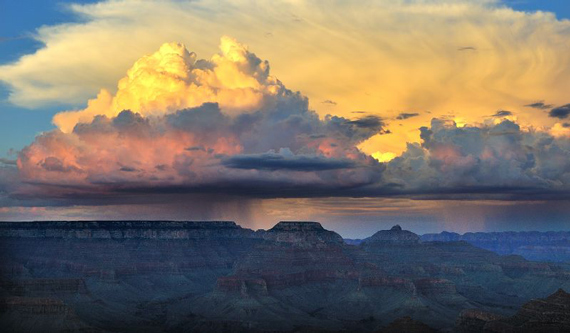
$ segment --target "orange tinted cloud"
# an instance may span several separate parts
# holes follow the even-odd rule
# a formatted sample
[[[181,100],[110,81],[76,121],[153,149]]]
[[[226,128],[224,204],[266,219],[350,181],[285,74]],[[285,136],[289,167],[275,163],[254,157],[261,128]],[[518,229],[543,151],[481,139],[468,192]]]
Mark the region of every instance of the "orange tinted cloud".
[[[293,93],[269,73],[269,65],[231,38],[223,38],[222,53],[208,60],[199,60],[178,43],[164,44],[159,51],[136,62],[114,96],[103,91],[85,110],[61,113],[56,116],[64,131],[58,129],[39,135],[33,143],[21,151],[18,161],[19,175],[24,181],[42,186],[56,186],[65,194],[80,192],[114,193],[122,191],[222,191],[244,196],[349,196],[434,195],[499,196],[508,197],[536,193],[554,195],[570,185],[570,140],[560,132],[552,133],[518,125],[509,112],[496,113],[477,125],[460,124],[448,118],[433,118],[429,126],[420,128],[422,143],[408,143],[403,154],[391,159],[380,151],[375,157],[387,159],[383,165],[357,147],[376,135],[389,136],[384,118],[368,114],[352,119],[329,115],[322,117],[310,109],[308,99],[299,93]],[[233,99],[250,92],[253,99],[233,103]],[[204,98],[205,102],[195,107],[190,107]],[[119,111],[129,105],[133,110]]]
[[[283,85],[274,77],[269,75],[269,64],[265,61],[251,61],[252,55],[245,46],[228,37],[222,37],[220,47],[221,53],[215,55],[208,61],[203,60],[197,61],[195,53],[191,53],[180,43],[164,43],[156,53],[139,58],[127,72],[127,76],[119,80],[115,96],[105,89],[101,90],[97,98],[89,101],[86,109],[59,113],[54,118],[54,122],[60,130],[67,133],[71,132],[77,123],[90,123],[96,115],[114,117],[124,110],[130,110],[145,116],[161,115],[185,108],[195,107],[207,102],[214,102],[219,104],[223,112],[230,114],[236,114],[258,110],[285,92]]]
[[[567,92],[570,88],[569,20],[559,20],[550,12],[517,12],[500,1],[448,0],[421,1],[365,0],[356,2],[288,1],[205,0],[184,2],[119,0],[71,6],[70,10],[82,18],[79,22],[39,28],[36,37],[45,47],[14,62],[0,67],[0,79],[11,87],[10,102],[31,107],[63,102],[81,105],[104,87],[116,100],[117,82],[141,55],[154,53],[164,41],[179,40],[201,54],[210,54],[215,51],[218,37],[228,33],[256,47],[257,52],[272,61],[273,73],[287,84],[310,98],[312,107],[322,117],[329,113],[349,118],[352,111],[364,111],[392,121],[388,124],[391,134],[373,137],[359,145],[363,152],[398,155],[405,150],[407,142],[420,142],[418,127],[427,126],[433,117],[455,119],[458,124],[480,123],[499,109],[512,111],[521,127],[535,126],[549,130],[556,122],[546,111],[524,106],[540,101],[547,105],[558,106],[567,104]],[[239,57],[225,56],[231,47],[222,49],[221,57],[229,61],[219,65],[219,71],[207,75],[208,79],[221,80],[224,89],[214,97],[207,89],[194,96],[195,100],[181,99],[168,104],[196,106],[203,100],[218,101],[226,113],[234,106],[240,113],[255,105],[261,95],[270,95],[255,88],[259,78],[248,81],[239,75],[244,69],[233,68]],[[171,98],[170,92],[190,89],[186,83],[196,79],[182,75],[175,78],[165,75],[159,78],[165,82],[160,100],[154,101],[125,90],[124,100],[115,103],[101,96],[101,106],[87,108],[110,108],[115,115],[127,106],[145,112]],[[172,45],[170,62],[183,64],[166,69],[166,74],[192,64],[191,55],[183,55]],[[132,74],[125,84],[142,91],[154,83]],[[408,119],[396,119],[403,113],[419,115]],[[141,63],[141,69],[154,60]],[[90,111],[82,115],[89,119]],[[258,74],[264,70],[261,63]]]
[[[72,193],[77,188],[101,191],[124,189],[181,187],[191,190],[210,187],[221,188],[229,187],[235,191],[259,191],[260,186],[273,195],[282,187],[299,188],[313,186],[312,190],[360,186],[376,182],[383,167],[362,152],[355,146],[382,130],[384,124],[380,118],[371,116],[353,120],[331,116],[320,119],[314,111],[309,110],[307,98],[291,91],[269,73],[269,65],[231,38],[223,37],[220,47],[222,52],[207,60],[199,60],[179,43],[164,44],[157,52],[139,59],[120,82],[115,96],[104,90],[84,110],[63,112],[56,115],[53,120],[60,128],[39,135],[33,143],[21,151],[17,164],[23,180],[37,184],[62,187],[67,185]]]

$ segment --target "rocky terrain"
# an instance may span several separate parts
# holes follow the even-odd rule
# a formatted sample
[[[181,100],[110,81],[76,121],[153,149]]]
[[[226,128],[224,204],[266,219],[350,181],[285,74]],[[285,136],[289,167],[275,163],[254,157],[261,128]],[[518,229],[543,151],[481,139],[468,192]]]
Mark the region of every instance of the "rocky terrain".
[[[559,289],[570,290],[570,273],[564,265],[528,261],[520,256],[503,256],[474,246],[464,241],[423,241],[419,236],[398,227],[380,231],[356,245],[346,244],[340,236],[315,222],[280,222],[271,229],[254,231],[242,228],[232,222],[58,222],[0,223],[0,327],[16,332],[75,331],[89,332],[266,331],[356,331],[411,332],[463,330],[497,327],[518,328],[536,322],[533,318],[551,312],[550,302],[558,311],[547,320],[564,326],[565,297]]]
[[[570,294],[559,288],[558,291],[544,299],[535,299],[523,305],[521,309],[514,315],[510,317],[505,317],[494,314],[472,309],[464,310],[459,316],[455,330],[457,332],[463,333],[478,332],[519,332],[523,333],[542,332],[548,333],[565,332],[570,332]]]
[[[421,241],[431,241],[450,242],[465,241],[475,246],[495,252],[504,255],[519,255],[529,260],[538,261],[561,262],[570,263],[570,232],[494,232],[486,233],[482,232],[461,234],[447,232],[443,232],[438,234],[426,234],[421,236]],[[354,243],[356,240],[349,240]]]

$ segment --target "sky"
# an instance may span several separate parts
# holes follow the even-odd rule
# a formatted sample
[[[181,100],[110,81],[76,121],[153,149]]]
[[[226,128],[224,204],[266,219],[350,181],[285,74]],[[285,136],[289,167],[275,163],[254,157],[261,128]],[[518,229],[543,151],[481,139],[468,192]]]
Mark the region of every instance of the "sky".
[[[445,231],[570,230],[570,19],[570,6],[563,1],[369,0],[358,2],[303,0],[263,2],[241,0],[151,1],[41,1],[0,1],[0,220],[107,219],[230,219],[250,228],[266,228],[280,220],[316,220],[347,237],[362,237],[397,223],[418,233]]]

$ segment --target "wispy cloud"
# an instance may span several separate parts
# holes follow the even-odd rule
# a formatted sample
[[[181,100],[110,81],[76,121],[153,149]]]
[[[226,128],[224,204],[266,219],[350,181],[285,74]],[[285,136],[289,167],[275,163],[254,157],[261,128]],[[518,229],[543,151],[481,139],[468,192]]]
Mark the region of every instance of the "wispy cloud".
[[[400,113],[396,118],[396,119],[401,120],[409,119],[410,118],[419,116],[419,113]]]
[[[549,109],[550,109],[554,106],[550,104],[545,104],[544,102],[540,101],[541,102],[530,103],[532,104],[524,105],[527,107],[544,110]]]
[[[511,116],[514,114],[510,111],[504,110],[499,110],[492,116],[495,117],[504,117]]]

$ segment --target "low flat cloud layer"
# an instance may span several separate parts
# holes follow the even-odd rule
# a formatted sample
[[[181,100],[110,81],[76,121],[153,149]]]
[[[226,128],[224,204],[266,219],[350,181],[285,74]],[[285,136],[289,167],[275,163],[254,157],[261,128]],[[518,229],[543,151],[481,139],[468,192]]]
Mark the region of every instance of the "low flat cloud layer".
[[[229,168],[257,170],[266,170],[273,171],[280,170],[303,171],[319,171],[341,169],[349,169],[355,166],[354,162],[348,159],[333,159],[320,156],[304,155],[295,155],[288,149],[282,149],[277,153],[272,151],[267,153],[259,154],[248,154],[236,155],[222,160],[222,164]]]
[[[497,117],[504,117],[511,116],[514,114],[510,111],[504,110],[499,110],[492,116]]]

